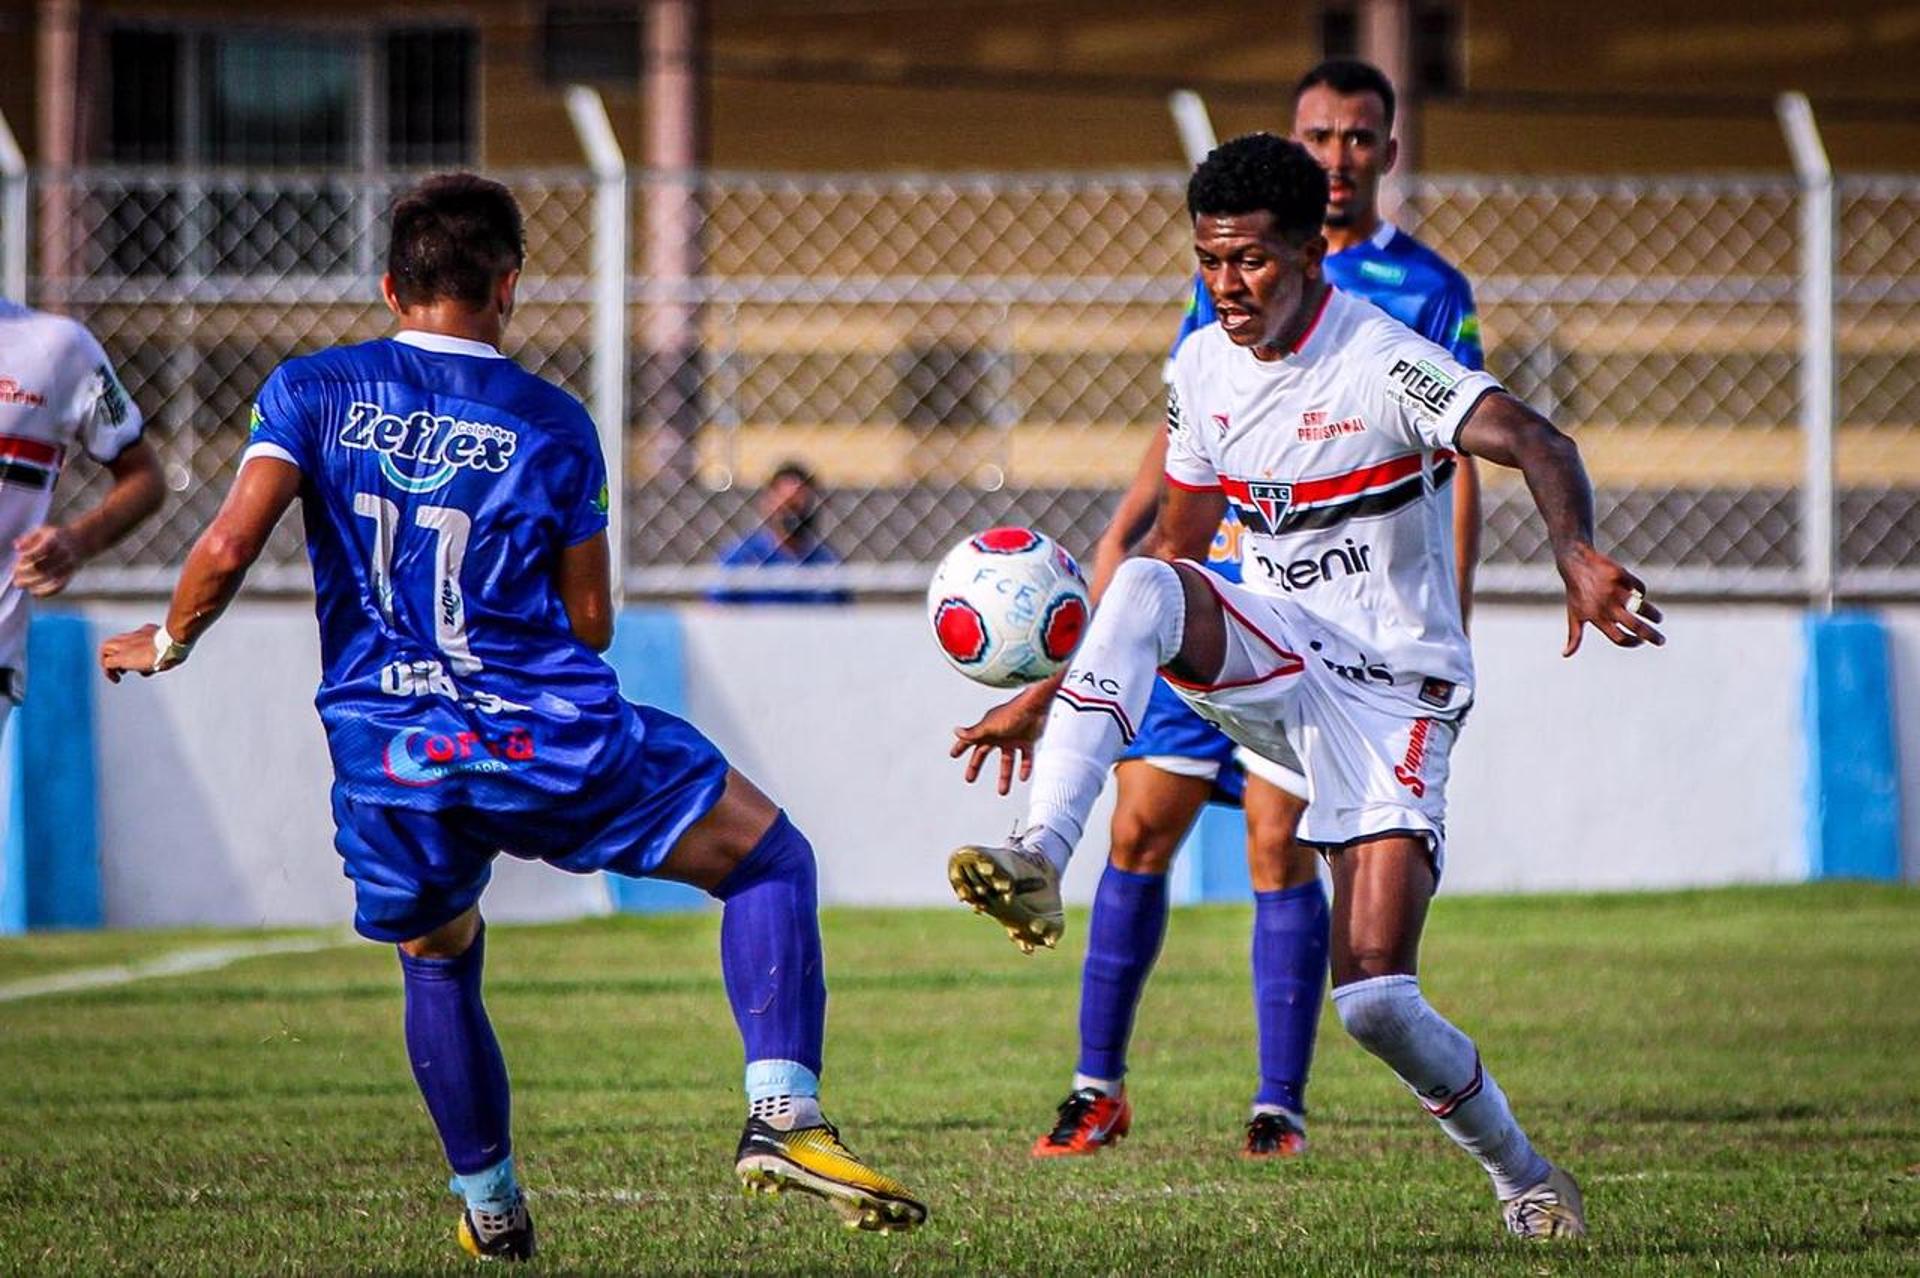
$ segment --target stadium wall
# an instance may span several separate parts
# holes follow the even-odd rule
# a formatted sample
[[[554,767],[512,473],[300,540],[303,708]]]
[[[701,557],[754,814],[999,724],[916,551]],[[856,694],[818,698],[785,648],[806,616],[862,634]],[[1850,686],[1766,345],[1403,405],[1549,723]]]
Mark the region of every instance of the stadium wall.
[[[1821,838],[1853,839],[1861,827],[1815,819],[1831,809],[1846,817],[1859,794],[1894,794],[1876,809],[1899,834],[1893,868],[1920,879],[1920,607],[1888,608],[1871,629],[1884,657],[1879,676],[1889,750],[1839,752],[1824,766],[1809,739],[1819,642],[1797,607],[1683,604],[1669,611],[1671,644],[1660,653],[1623,653],[1593,639],[1573,661],[1562,661],[1563,613],[1546,605],[1485,606],[1475,615],[1480,695],[1455,756],[1448,891],[1604,890],[1788,881],[1848,870],[1847,848],[1821,850]],[[292,601],[238,605],[179,672],[89,693],[43,686],[81,676],[36,668],[33,700],[48,707],[31,739],[10,725],[12,807],[29,817],[9,822],[6,868],[34,863],[22,831],[94,825],[98,874],[63,871],[61,893],[95,891],[95,916],[114,926],[325,924],[350,916],[350,892],[331,849],[326,746],[310,704],[319,660],[310,609]],[[822,900],[842,904],[937,904],[949,901],[942,861],[952,843],[1005,833],[1020,804],[963,784],[946,752],[950,729],[992,704],[993,695],[948,672],[926,638],[919,608],[735,609],[693,606],[627,614],[613,654],[629,693],[682,709],[789,809],[820,851]],[[495,918],[534,919],[698,904],[691,891],[570,876],[502,858],[488,904]],[[1222,899],[1244,894],[1244,862],[1235,821],[1228,815],[1205,823],[1175,874],[1179,899]],[[96,774],[92,807],[37,782],[23,795],[24,752],[40,759],[91,753]],[[43,616],[36,627],[61,627],[69,647],[148,618],[124,605],[98,605],[74,621]],[[1072,895],[1087,900],[1104,854],[1105,806],[1068,880]],[[1861,705],[1843,702],[1828,715],[1843,744],[1853,741]],[[53,901],[15,922],[84,924]],[[1870,695],[1875,684],[1847,665],[1831,683]],[[0,879],[0,905],[18,885],[18,872]]]

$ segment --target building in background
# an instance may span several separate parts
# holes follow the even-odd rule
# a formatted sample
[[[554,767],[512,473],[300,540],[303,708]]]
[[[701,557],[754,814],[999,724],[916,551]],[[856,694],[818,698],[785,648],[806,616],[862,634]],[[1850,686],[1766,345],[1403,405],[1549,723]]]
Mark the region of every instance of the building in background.
[[[628,504],[625,562],[635,589],[699,593],[698,569],[755,523],[750,494],[784,458],[800,457],[836,490],[838,547],[867,582],[902,591],[956,528],[1019,519],[1084,545],[1158,415],[1159,370],[1186,270],[1180,148],[1164,98],[1177,85],[1201,90],[1221,134],[1285,125],[1287,86],[1320,54],[1360,51],[1397,65],[1419,161],[1404,217],[1478,280],[1491,367],[1576,430],[1594,465],[1610,538],[1717,589],[1792,590],[1802,458],[1801,214],[1772,102],[1781,89],[1806,90],[1841,175],[1920,172],[1920,22],[1898,6],[1855,0],[1809,9],[1708,0],[1691,6],[1364,0],[1301,4],[946,0],[652,0],[641,4],[471,0],[422,5],[0,0],[0,105],[32,162],[30,300],[80,315],[101,334],[145,409],[181,500],[92,585],[136,591],[166,575],[239,452],[253,388],[287,354],[382,331],[387,319],[374,297],[385,201],[414,172],[466,164],[503,175],[523,199],[533,240],[515,354],[586,398],[609,360],[620,365]],[[1920,573],[1920,359],[1911,349],[1920,248],[1920,182],[1852,176],[1841,192],[1835,347],[1843,560],[1859,570]],[[623,347],[606,352],[595,318],[596,189],[566,108],[566,85],[598,89],[631,168]],[[1491,493],[1489,582],[1551,584],[1520,493]],[[260,579],[299,589],[306,574],[290,527]]]

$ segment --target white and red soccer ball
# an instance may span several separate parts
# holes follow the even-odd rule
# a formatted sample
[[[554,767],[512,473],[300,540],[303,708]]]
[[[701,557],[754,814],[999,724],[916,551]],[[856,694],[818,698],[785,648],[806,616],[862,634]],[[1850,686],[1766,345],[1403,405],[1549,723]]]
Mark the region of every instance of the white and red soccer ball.
[[[1084,634],[1091,609],[1085,579],[1074,559],[1047,536],[1025,527],[995,527],[955,545],[941,561],[928,590],[928,616],[941,652],[953,667],[970,678],[993,687],[1014,687],[1049,678],[1068,663]]]

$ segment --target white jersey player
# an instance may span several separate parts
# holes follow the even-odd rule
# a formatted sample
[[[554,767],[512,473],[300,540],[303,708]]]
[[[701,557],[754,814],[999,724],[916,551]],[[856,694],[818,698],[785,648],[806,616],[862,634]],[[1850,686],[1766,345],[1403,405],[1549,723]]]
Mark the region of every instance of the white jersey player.
[[[158,458],[142,439],[143,419],[95,338],[78,322],[0,299],[0,731],[13,705],[25,697],[28,596],[47,597],[63,591],[81,564],[111,545],[160,506],[164,490]],[[56,484],[65,463],[80,451],[108,468],[114,481],[102,501],[63,524],[47,522]]]
[[[1335,1005],[1345,1029],[1390,1067],[1489,1176],[1511,1232],[1534,1238],[1586,1232],[1578,1185],[1534,1150],[1471,1041],[1424,1000],[1416,973],[1421,930],[1443,866],[1447,756],[1472,695],[1473,673],[1453,583],[1449,523],[1436,483],[1460,452],[1521,470],[1544,519],[1567,595],[1569,656],[1589,623],[1622,647],[1663,641],[1640,581],[1593,546],[1592,490],[1573,442],[1498,385],[1365,303],[1333,293],[1322,272],[1327,176],[1301,146],[1261,133],[1223,144],[1195,171],[1187,192],[1197,259],[1220,319],[1182,345],[1169,394],[1168,494],[1141,557],[1120,566],[1045,721],[1026,822],[1009,847],[964,846],[951,856],[948,873],[964,900],[997,919],[1025,949],[1061,935],[1059,879],[1112,763],[1147,703],[1157,669],[1196,710],[1255,752],[1273,744],[1281,727],[1300,750],[1311,794],[1300,837],[1327,854],[1335,885],[1331,954]],[[1025,698],[996,709],[962,739],[1021,756],[1039,735]],[[1239,586],[1198,566],[1230,502],[1248,526]]]

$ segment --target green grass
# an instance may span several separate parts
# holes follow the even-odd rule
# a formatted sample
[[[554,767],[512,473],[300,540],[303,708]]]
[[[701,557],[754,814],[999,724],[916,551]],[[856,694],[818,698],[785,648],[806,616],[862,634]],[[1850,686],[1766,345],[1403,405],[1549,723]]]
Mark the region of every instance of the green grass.
[[[1063,952],[1022,959],[988,923],[958,911],[829,913],[830,1009],[828,1105],[854,1147],[921,1190],[934,1211],[928,1229],[904,1238],[848,1234],[809,1199],[743,1200],[729,1176],[739,1119],[738,1048],[718,981],[714,915],[494,929],[488,995],[516,1082],[516,1139],[543,1233],[542,1267],[553,1272],[1408,1273],[1920,1273],[1920,895],[1895,889],[1827,886],[1650,896],[1448,899],[1436,903],[1425,951],[1427,993],[1475,1037],[1538,1144],[1584,1179],[1594,1239],[1548,1249],[1504,1240],[1484,1177],[1327,1015],[1312,1090],[1314,1152],[1293,1165],[1249,1164],[1235,1156],[1253,1066],[1244,908],[1179,910],[1141,1013],[1133,1061],[1134,1137],[1101,1158],[1034,1164],[1025,1153],[1069,1079],[1083,916]],[[443,1166],[401,1050],[396,964],[385,948],[359,944],[99,990],[0,1004],[0,1272],[461,1272]],[[0,983],[230,941],[204,933],[33,937],[0,943]]]

